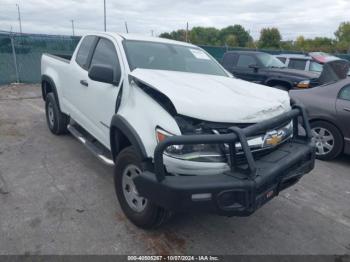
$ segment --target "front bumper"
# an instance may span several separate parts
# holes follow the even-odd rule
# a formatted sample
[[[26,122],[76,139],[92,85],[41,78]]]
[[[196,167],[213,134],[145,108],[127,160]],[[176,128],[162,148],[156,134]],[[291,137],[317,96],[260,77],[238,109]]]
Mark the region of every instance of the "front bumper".
[[[213,212],[221,215],[232,216],[248,216],[275,196],[282,190],[289,187],[298,182],[301,177],[313,169],[315,158],[314,146],[311,142],[310,128],[304,110],[300,107],[295,106],[293,110],[276,118],[242,129],[232,127],[232,133],[221,135],[196,135],[171,137],[158,144],[154,158],[154,169],[147,170],[134,179],[139,194],[162,207],[174,211],[198,211]],[[177,176],[166,173],[163,161],[163,152],[167,146],[175,144],[187,144],[203,143],[230,143],[230,157],[229,161],[230,169],[217,175]],[[268,129],[284,121],[294,119],[293,140],[278,147],[269,154],[255,161],[248,146],[246,137],[258,130]],[[239,165],[235,164],[236,141],[241,142],[247,164]],[[299,136],[298,127],[298,118],[302,118],[306,136]]]

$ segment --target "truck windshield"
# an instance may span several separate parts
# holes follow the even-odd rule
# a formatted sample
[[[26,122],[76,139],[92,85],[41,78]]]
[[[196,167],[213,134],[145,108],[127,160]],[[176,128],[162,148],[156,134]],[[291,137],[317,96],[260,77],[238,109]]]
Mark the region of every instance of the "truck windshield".
[[[265,53],[258,53],[257,56],[261,63],[262,63],[264,67],[277,68],[285,68],[286,66],[277,58],[269,54]]]
[[[130,69],[131,70],[138,68],[160,70],[164,70],[185,72],[224,76],[228,76],[226,72],[222,69],[216,61],[209,56],[201,49],[196,47],[165,43],[144,41],[124,40],[123,42]]]

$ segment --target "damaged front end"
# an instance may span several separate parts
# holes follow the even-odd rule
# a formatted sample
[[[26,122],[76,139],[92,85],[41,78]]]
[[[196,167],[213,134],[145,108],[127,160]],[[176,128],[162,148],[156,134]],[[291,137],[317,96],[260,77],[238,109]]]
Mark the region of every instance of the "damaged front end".
[[[198,162],[217,163],[229,163],[230,147],[228,143],[223,143],[221,144],[198,144],[172,145],[166,148],[164,152],[165,156],[181,160]],[[255,158],[258,158],[269,153],[276,147],[286,142],[291,139],[293,131],[293,125],[291,121],[288,121],[266,131],[262,131],[248,137],[247,139],[249,147]],[[227,134],[232,132],[230,128],[234,127],[245,128],[254,124],[255,123],[234,124],[236,123],[219,123],[204,121],[180,115],[174,117],[183,135],[216,135]],[[237,155],[237,164],[242,164],[245,162],[244,153],[240,142],[236,142],[235,147]],[[156,130],[158,142],[160,142],[166,138],[172,136],[172,134],[158,127]]]
[[[302,177],[313,169],[315,158],[315,150],[311,138],[310,126],[304,109],[300,106],[294,105],[291,111],[265,121],[243,127],[232,126],[227,128],[223,127],[222,133],[215,133],[219,127],[205,122],[179,124],[182,128],[189,127],[199,133],[185,134],[178,136],[167,134],[162,129],[158,136],[159,142],[154,151],[154,168],[145,171],[134,179],[135,184],[140,194],[158,205],[172,211],[196,211],[213,212],[220,215],[231,216],[247,216],[253,213],[283,190],[297,183]],[[262,156],[257,156],[252,142],[257,136],[262,138],[259,148],[268,153]],[[168,165],[168,159],[179,161],[173,164],[178,167],[185,164],[181,172],[169,172]],[[219,170],[216,174],[210,174],[205,171],[209,167],[215,169],[215,165]],[[292,134],[288,136],[289,124],[292,120]],[[280,129],[287,134],[284,140],[279,133]],[[208,162],[209,156],[211,160],[220,161],[227,160],[227,162]],[[304,129],[304,133],[298,128],[299,122]],[[192,161],[186,161],[190,155]]]

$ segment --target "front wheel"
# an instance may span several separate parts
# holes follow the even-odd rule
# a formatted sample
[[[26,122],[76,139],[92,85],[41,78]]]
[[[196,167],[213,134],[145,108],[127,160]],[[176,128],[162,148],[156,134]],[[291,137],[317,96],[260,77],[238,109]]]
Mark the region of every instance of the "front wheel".
[[[323,121],[316,121],[311,123],[311,129],[313,137],[313,140],[316,146],[316,157],[321,160],[331,160],[335,158],[342,152],[343,146],[343,137],[337,127],[330,123]]]
[[[157,227],[164,223],[170,215],[170,212],[158,206],[147,199],[139,195],[136,187],[133,181],[134,178],[142,173],[141,162],[140,158],[138,156],[134,147],[130,146],[122,150],[117,157],[116,162],[114,176],[115,188],[118,200],[123,211],[129,220],[137,226],[141,228],[148,229]]]

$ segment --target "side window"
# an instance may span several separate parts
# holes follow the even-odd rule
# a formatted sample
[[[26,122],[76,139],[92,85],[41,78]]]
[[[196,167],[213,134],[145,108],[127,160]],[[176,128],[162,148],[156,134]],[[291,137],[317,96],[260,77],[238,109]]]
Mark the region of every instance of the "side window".
[[[224,55],[223,59],[223,63],[222,63],[225,69],[231,69],[236,66],[235,65],[237,61],[237,54],[229,53],[228,53]]]
[[[286,58],[284,57],[277,57],[281,62],[285,64],[286,62]]]
[[[91,61],[91,66],[95,64],[107,65],[108,66],[112,67],[115,71],[117,76],[120,76],[120,66],[118,56],[113,43],[107,39],[101,38],[98,43],[97,45]]]
[[[254,57],[249,55],[240,55],[238,59],[237,66],[238,67],[248,68],[250,64],[251,65],[256,65],[256,61]]]
[[[87,70],[87,66],[88,58],[90,51],[96,38],[95,36],[86,36],[83,40],[79,48],[78,52],[76,56],[76,62],[83,68]]]
[[[290,59],[288,66],[288,68],[301,70],[305,70],[306,66],[307,60],[301,59]]]
[[[339,96],[337,96],[341,99],[347,100],[350,101],[350,86],[348,86],[344,87],[339,93]]]

